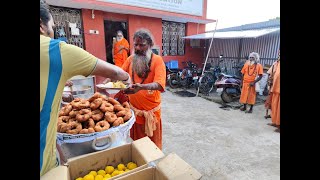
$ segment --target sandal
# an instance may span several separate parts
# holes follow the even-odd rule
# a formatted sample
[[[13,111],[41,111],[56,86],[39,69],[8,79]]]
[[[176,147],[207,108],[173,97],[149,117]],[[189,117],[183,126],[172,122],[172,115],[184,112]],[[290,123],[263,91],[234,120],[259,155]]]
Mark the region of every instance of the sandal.
[[[263,117],[266,119],[271,118],[271,115],[267,115]]]
[[[276,124],[270,123],[267,124],[267,125],[275,127],[277,127]]]

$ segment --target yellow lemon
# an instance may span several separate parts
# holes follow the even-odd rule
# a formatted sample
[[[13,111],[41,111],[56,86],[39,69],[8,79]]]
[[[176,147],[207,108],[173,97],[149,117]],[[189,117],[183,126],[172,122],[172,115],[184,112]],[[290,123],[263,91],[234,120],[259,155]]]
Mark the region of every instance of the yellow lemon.
[[[102,180],[103,179],[103,175],[96,175],[95,178],[95,180]]]
[[[84,180],[82,179],[84,178],[80,177],[75,180]]]
[[[128,168],[123,172],[131,171],[128,169]]]
[[[95,177],[97,174],[97,172],[95,171],[90,171],[89,175],[90,174],[91,174]]]
[[[91,174],[89,174],[85,176],[84,175],[83,180],[94,180],[94,176]]]
[[[119,174],[121,174],[125,172],[126,171],[119,171],[118,175]]]
[[[110,174],[106,174],[103,179],[104,180],[110,179],[112,176]]]
[[[120,171],[124,171],[126,168],[124,164],[119,164],[117,167],[118,170]]]
[[[132,163],[128,163],[127,168],[130,170],[134,169],[138,166],[136,164],[131,162]]]
[[[113,177],[119,174],[119,171],[118,170],[114,170],[112,174],[110,175]]]
[[[109,178],[113,177],[109,174],[107,174],[103,176],[105,177],[103,178]]]
[[[112,174],[114,170],[114,167],[112,166],[106,166],[105,171],[107,174]]]
[[[105,170],[100,170],[96,173],[99,175],[105,176],[104,175],[106,174]]]

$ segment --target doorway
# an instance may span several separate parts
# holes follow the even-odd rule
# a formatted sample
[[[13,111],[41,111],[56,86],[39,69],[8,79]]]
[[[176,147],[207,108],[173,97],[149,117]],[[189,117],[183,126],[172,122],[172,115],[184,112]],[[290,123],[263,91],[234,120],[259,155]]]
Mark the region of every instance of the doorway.
[[[128,36],[128,29],[127,22],[121,21],[114,21],[106,20],[104,21],[105,37],[105,42],[106,52],[107,62],[114,64],[113,60],[112,49],[113,48],[112,45],[113,37],[116,37],[116,32],[120,29],[123,33],[124,38],[128,41],[129,41]],[[129,53],[128,56],[130,55]]]

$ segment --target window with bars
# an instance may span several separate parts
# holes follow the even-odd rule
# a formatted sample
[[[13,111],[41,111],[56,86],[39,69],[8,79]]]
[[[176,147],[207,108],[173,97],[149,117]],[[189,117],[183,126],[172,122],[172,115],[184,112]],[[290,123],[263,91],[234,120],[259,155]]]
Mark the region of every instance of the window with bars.
[[[184,55],[185,53],[185,43],[184,39],[181,38],[185,36],[185,30],[186,24],[184,23],[172,22],[166,21],[162,21],[162,50],[163,48],[162,55],[165,56],[171,56]]]
[[[59,39],[67,42],[67,43],[75,45],[81,48],[84,48],[82,24],[81,11],[80,9],[75,9],[62,7],[50,6],[50,13],[52,14],[56,28],[54,30],[55,39]],[[69,25],[70,23],[76,25],[76,28],[79,29],[79,34],[74,34],[71,29]]]

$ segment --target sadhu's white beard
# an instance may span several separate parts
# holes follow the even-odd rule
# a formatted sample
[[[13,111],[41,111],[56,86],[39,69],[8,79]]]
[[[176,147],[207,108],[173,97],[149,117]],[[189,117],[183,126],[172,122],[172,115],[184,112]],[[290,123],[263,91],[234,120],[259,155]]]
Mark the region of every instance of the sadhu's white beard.
[[[250,61],[250,65],[252,65],[257,62],[255,60],[251,60],[253,61]]]
[[[116,40],[117,38],[117,42],[121,41],[123,37],[117,37]]]
[[[134,53],[133,58],[133,68],[136,74],[141,78],[145,77],[146,73],[149,69],[149,63],[151,59],[152,52],[150,48],[146,51],[146,55],[139,55]]]

